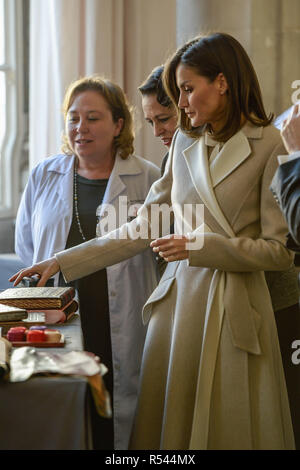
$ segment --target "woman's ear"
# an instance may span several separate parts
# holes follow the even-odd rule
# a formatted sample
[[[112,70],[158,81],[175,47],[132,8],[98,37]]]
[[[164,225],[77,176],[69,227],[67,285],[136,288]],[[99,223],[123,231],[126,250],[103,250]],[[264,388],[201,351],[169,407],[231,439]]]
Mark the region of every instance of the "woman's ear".
[[[124,120],[123,118],[119,118],[117,122],[114,124],[116,125],[115,130],[115,135],[113,136],[118,137],[122,130],[124,124]]]
[[[221,95],[223,95],[227,92],[228,88],[228,86],[226,78],[223,73],[219,73],[216,79],[218,88]]]

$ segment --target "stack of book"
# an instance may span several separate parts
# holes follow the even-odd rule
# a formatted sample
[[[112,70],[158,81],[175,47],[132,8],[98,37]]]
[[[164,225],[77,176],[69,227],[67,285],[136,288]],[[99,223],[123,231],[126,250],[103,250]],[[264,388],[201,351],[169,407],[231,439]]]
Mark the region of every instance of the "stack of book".
[[[72,287],[23,287],[19,288],[9,288],[0,293],[0,327],[9,326],[16,323],[27,324],[47,324],[49,325],[68,321],[75,313],[78,309],[78,304],[75,299],[75,289]]]

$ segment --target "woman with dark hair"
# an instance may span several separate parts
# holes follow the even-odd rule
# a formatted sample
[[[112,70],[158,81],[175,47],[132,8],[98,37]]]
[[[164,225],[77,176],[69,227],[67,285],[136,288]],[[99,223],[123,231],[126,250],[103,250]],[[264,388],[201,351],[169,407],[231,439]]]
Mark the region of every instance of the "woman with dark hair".
[[[169,149],[171,145],[173,137],[177,128],[177,123],[178,119],[177,110],[168,96],[163,86],[162,77],[164,68],[163,64],[153,69],[151,73],[139,88],[138,88],[142,96],[142,107],[145,119],[152,127],[154,136],[161,139],[164,145]],[[157,256],[157,258],[160,274],[162,275],[166,267],[166,263],[161,257]],[[161,166],[161,176],[163,176],[169,153],[169,150],[163,158]],[[172,223],[169,230],[170,234],[175,232]]]
[[[287,270],[293,263],[293,256],[285,246],[287,227],[269,188],[277,163],[277,157],[283,150],[279,132],[269,124],[271,120],[265,113],[256,76],[248,56],[240,44],[229,35],[219,33],[195,40],[177,51],[167,64],[164,72],[166,88],[181,111],[181,128],[174,136],[164,176],[154,183],[143,206],[134,221],[121,227],[109,237],[103,237],[57,254],[54,258],[27,268],[11,278],[17,284],[24,275],[39,274],[42,286],[50,275],[61,269],[66,279],[74,279],[93,270],[126,258],[150,245],[168,264],[161,281],[144,306],[143,319],[149,322],[143,356],[139,396],[131,443],[132,449],[294,449],[294,438],[274,314],[264,272]],[[135,236],[137,230],[153,228],[154,222],[152,206],[167,205],[174,207],[175,234],[165,238]]]
[[[138,88],[142,96],[142,106],[145,119],[153,128],[154,136],[160,138],[164,144],[169,148],[171,144],[173,136],[177,127],[177,113],[176,108],[166,93],[163,86],[162,80],[163,66],[157,66],[150,74],[140,87]],[[161,174],[163,175],[168,156],[168,152],[164,157],[161,167]]]
[[[276,321],[281,351],[291,410],[296,444],[300,449],[300,412],[298,392],[300,388],[300,371],[293,363],[291,359],[291,346],[294,340],[300,337],[300,322],[298,276],[294,266],[284,271],[268,271],[264,273],[270,293]],[[160,66],[155,68],[139,88],[142,95],[142,106],[145,118],[153,126],[154,136],[165,138],[174,135],[177,127],[177,114],[176,109],[164,88],[162,79],[164,67]],[[242,97],[240,101],[237,94],[232,99],[231,109],[237,109],[245,101]],[[198,134],[199,129],[193,129],[190,125],[190,121],[185,122],[187,132]],[[162,168],[163,175],[168,156],[168,152],[163,159]],[[251,111],[245,110],[244,114],[255,121],[255,115],[251,115]],[[175,101],[179,99],[176,84],[173,94]],[[230,124],[234,125],[234,118],[240,115],[229,115]],[[261,99],[260,98],[261,116],[265,117]],[[165,269],[165,263],[161,257],[160,265]],[[181,119],[186,120],[186,114],[181,112]],[[246,58],[247,64],[252,68],[248,58]],[[236,82],[231,86],[236,89]],[[238,77],[233,78],[238,82]],[[171,144],[170,138],[167,145]],[[172,227],[170,233],[174,232]],[[249,89],[253,87],[249,84]],[[210,75],[211,80],[214,77]]]
[[[63,104],[65,127],[61,154],[46,159],[33,169],[19,207],[16,224],[16,251],[24,262],[29,264],[41,261],[64,249],[78,245],[96,237],[97,215],[105,222],[105,207],[109,206],[115,210],[117,227],[121,210],[119,200],[135,211],[136,204],[142,204],[152,184],[160,175],[159,169],[151,163],[133,154],[134,148],[133,120],[130,106],[122,89],[116,84],[99,76],[83,77],[71,83],[66,92]],[[84,349],[98,355],[108,369],[105,380],[112,402],[112,420],[99,417],[94,407],[91,412],[94,449],[127,449],[136,401],[139,370],[146,330],[141,320],[142,306],[158,282],[159,274],[153,253],[149,249],[143,253],[108,269],[100,269],[72,283],[78,292]],[[61,274],[56,280],[56,285],[66,285]],[[128,217],[135,216],[128,211]]]
[[[227,105],[224,109],[224,126],[214,133],[214,139],[221,143],[231,138],[234,133],[241,128],[241,123],[246,122],[251,123],[255,126],[268,126],[272,121],[272,116],[266,116],[257,77],[249,58],[238,42],[229,36],[223,35],[222,39],[215,37],[202,39],[203,45],[200,49],[198,41],[193,40],[190,44],[187,52],[183,55],[186,45],[174,55],[169,64],[169,72],[165,79],[165,85],[174,102],[179,102],[180,92],[176,80],[176,73],[183,69],[196,71],[198,76],[205,76],[211,84],[217,77],[218,72],[222,70],[228,84],[230,92],[226,92]],[[291,410],[297,449],[300,448],[300,420],[299,407],[300,373],[291,360],[293,341],[300,336],[300,320],[298,279],[297,270],[293,266],[286,271],[265,271],[265,277],[270,293],[276,321]],[[203,131],[203,125],[211,133],[211,124],[201,122],[202,117],[200,115],[200,126],[193,126],[193,121],[198,118],[185,106],[181,106],[179,110],[180,116],[180,125],[186,134],[196,137]],[[230,57],[226,53],[229,46],[234,52]],[[226,60],[222,60],[225,54]]]

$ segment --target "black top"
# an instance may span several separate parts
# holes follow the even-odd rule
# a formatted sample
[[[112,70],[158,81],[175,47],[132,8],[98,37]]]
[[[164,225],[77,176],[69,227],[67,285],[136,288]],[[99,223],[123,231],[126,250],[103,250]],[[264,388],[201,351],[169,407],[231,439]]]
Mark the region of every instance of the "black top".
[[[83,335],[84,349],[97,355],[106,366],[109,372],[105,375],[105,385],[109,392],[111,397],[111,401],[113,406],[113,373],[112,358],[108,292],[106,269],[104,269],[91,274],[72,282],[68,285],[72,285],[77,289],[80,307],[81,326]],[[77,174],[77,204],[81,228],[87,241],[95,237],[97,220],[96,215],[96,209],[102,202],[107,185],[108,180],[104,179],[90,180]],[[113,420],[99,417],[93,404],[93,400],[91,400],[92,404],[91,417],[94,449],[113,449]],[[66,244],[66,249],[75,246],[84,242],[81,234],[79,230],[75,212],[75,207],[73,202],[73,214],[72,221]],[[61,273],[59,285],[66,285]]]
[[[96,226],[97,222],[96,217],[96,209],[102,202],[107,185],[108,179],[101,179],[91,180],[78,175],[77,176],[77,194],[78,198],[77,202],[81,228],[85,236],[86,240],[90,240],[96,236]],[[75,214],[75,209],[73,206],[73,215],[72,222],[66,245],[66,249],[77,245],[83,242],[82,236],[79,231]]]

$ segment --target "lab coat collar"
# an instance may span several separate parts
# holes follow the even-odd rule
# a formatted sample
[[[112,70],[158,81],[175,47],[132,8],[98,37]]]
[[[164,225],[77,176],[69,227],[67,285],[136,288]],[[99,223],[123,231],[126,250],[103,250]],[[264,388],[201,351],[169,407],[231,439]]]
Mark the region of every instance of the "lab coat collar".
[[[73,172],[75,160],[75,156],[73,155],[68,155],[62,154],[57,156],[53,159],[50,162],[48,166],[47,171],[54,172],[62,174],[66,174],[72,171]],[[56,158],[59,157],[61,158]]]
[[[130,175],[137,175],[142,173],[142,168],[139,163],[137,159],[130,155],[125,159],[122,159],[118,151],[117,152],[113,169],[109,179],[106,191],[103,200],[103,204],[109,204],[125,190],[126,186],[121,176]]]
[[[131,155],[126,159],[121,159],[119,152],[117,152],[113,169],[111,174],[126,175],[136,175],[141,173],[142,169],[137,159],[134,159]],[[64,174],[68,173],[74,169],[75,155],[68,155],[62,154],[57,156],[49,163],[48,167],[48,171],[53,171],[59,173]]]
[[[113,169],[110,176],[104,196],[103,203],[110,203],[123,192],[126,187],[122,179],[122,176],[129,175],[138,175],[142,173],[142,168],[138,160],[131,155],[124,159],[121,158],[119,152],[117,152]],[[74,154],[70,156],[62,154],[60,158],[56,158],[48,164],[48,171],[58,173],[64,175],[68,175],[74,171],[75,158]],[[60,191],[62,199],[66,199],[64,194],[65,188],[63,184]]]

